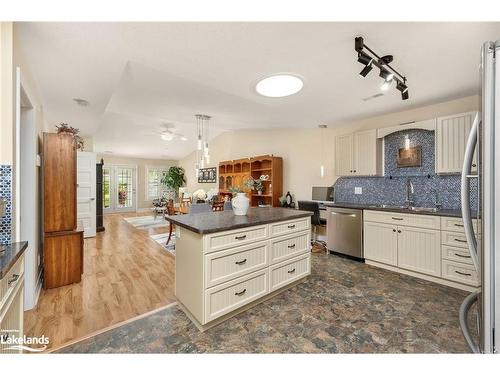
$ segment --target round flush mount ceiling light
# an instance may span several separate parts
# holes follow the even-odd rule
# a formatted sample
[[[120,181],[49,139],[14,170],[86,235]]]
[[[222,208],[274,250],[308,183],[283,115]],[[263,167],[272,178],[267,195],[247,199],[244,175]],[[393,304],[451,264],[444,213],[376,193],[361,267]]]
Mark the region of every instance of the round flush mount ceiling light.
[[[276,74],[265,78],[261,80],[257,83],[255,88],[258,94],[267,97],[277,98],[289,96],[297,93],[302,90],[304,84],[302,78],[296,75],[288,74],[282,73],[284,74]]]

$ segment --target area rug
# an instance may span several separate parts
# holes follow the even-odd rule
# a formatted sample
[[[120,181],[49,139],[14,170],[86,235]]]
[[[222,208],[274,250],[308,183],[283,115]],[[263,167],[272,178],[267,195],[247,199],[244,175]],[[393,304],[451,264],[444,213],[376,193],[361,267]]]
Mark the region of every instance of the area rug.
[[[175,255],[175,232],[172,232],[172,235],[170,241],[167,246],[167,242],[169,234],[168,233],[164,233],[152,235],[150,237],[159,244],[166,250],[172,254],[174,257]]]
[[[124,220],[138,229],[147,229],[165,226],[168,226],[168,222],[161,216],[163,215],[158,215],[156,219],[152,216],[129,217],[125,217]]]

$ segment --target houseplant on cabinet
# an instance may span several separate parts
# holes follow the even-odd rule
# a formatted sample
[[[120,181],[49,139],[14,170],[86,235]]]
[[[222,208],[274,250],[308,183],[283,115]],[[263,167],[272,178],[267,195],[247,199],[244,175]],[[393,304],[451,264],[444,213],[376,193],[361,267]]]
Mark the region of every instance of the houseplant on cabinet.
[[[172,166],[167,172],[163,174],[160,182],[168,188],[174,191],[177,200],[179,193],[178,195],[179,188],[183,186],[186,182],[185,173],[184,169],[182,167]]]

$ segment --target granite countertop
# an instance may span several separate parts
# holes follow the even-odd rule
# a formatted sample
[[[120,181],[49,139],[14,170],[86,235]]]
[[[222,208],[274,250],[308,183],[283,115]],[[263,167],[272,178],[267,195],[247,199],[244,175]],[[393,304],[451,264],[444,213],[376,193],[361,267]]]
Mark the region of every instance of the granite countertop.
[[[2,279],[9,271],[26,249],[29,243],[25,241],[23,242],[12,243],[3,245],[2,244],[4,251],[0,252],[0,279]]]
[[[324,203],[324,206],[328,207],[351,208],[356,209],[371,210],[393,212],[414,214],[425,215],[440,216],[451,217],[462,217],[461,210],[457,209],[441,209],[435,212],[429,211],[413,211],[408,209],[395,206],[391,206],[383,207],[381,205],[371,204],[354,203],[348,202],[336,202],[334,203]],[[472,212],[472,217],[477,217],[476,213]]]
[[[313,212],[284,208],[250,208],[245,216],[240,216],[234,215],[233,211],[209,212],[187,215],[178,215],[166,217],[167,220],[181,227],[200,234],[206,234],[259,225],[305,217],[311,216]]]

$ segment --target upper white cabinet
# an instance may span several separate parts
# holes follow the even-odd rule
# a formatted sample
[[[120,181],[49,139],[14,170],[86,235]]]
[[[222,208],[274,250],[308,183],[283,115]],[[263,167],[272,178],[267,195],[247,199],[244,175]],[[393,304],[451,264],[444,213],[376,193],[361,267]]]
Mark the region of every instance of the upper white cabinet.
[[[469,112],[437,118],[435,145],[436,153],[436,173],[460,173],[462,169],[466,144],[473,122],[476,112]],[[477,165],[474,158],[472,170],[476,170]]]
[[[382,170],[381,164],[382,160],[382,140],[377,137],[377,129],[363,131],[336,137],[335,148],[335,160],[336,174],[339,176],[364,176],[377,175],[381,174]]]
[[[337,136],[335,140],[335,168],[337,176],[347,176],[353,174],[353,151],[354,147],[353,140],[353,134],[349,134],[347,135]]]

